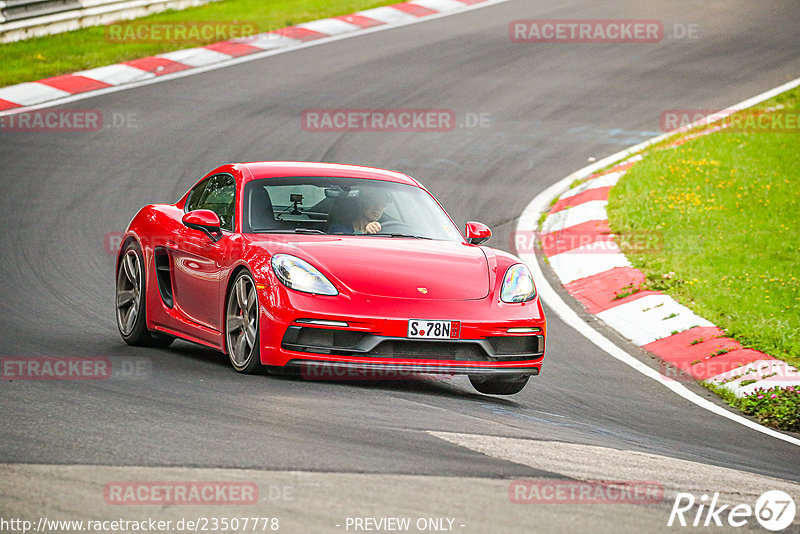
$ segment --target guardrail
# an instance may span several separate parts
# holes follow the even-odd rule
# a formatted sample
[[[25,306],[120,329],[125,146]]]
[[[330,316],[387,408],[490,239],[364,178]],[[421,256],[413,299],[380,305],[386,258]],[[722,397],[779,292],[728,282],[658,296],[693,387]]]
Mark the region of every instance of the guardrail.
[[[73,30],[85,27],[110,23],[115,21],[135,18],[170,9],[181,9],[201,5],[215,0],[0,0],[0,42],[11,42],[30,38]]]

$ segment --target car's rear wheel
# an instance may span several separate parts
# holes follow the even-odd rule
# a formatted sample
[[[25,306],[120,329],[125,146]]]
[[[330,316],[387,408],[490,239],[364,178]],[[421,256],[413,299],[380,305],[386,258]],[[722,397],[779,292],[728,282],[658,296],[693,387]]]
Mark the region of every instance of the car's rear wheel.
[[[116,280],[116,318],[119,331],[124,341],[130,345],[138,346],[167,347],[172,343],[173,338],[168,336],[151,332],[147,329],[146,318],[146,280],[144,264],[141,251],[136,241],[131,241],[126,244],[119,262]]]
[[[236,277],[231,287],[227,298],[225,319],[226,345],[231,364],[237,371],[248,374],[258,373],[264,371],[260,360],[259,333],[259,312],[258,299],[253,279],[247,271],[242,271]]]
[[[487,377],[479,375],[469,375],[469,379],[474,388],[480,393],[498,395],[509,395],[518,393],[524,388],[528,381],[530,375],[514,375],[506,377]]]

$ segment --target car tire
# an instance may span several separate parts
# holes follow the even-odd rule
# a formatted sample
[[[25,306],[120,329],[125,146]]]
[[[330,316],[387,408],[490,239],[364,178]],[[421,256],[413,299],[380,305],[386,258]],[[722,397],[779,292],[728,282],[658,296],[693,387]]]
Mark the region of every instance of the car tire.
[[[141,250],[137,242],[131,239],[125,246],[119,261],[116,276],[116,289],[115,293],[116,321],[121,336],[126,343],[133,346],[166,347],[172,343],[174,338],[163,334],[153,333],[147,329],[146,310],[146,269]]]
[[[479,392],[484,394],[499,395],[510,395],[518,393],[524,388],[528,381],[530,375],[514,375],[506,377],[487,377],[479,375],[469,375],[469,379],[474,388]]]
[[[259,312],[258,297],[253,279],[248,271],[242,271],[236,275],[227,296],[224,316],[226,348],[231,364],[236,371],[246,374],[263,374],[264,368],[260,361],[259,325]]]

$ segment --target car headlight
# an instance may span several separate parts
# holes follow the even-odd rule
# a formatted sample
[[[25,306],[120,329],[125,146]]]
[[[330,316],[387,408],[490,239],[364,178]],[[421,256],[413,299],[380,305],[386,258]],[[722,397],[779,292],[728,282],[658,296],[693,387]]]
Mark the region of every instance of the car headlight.
[[[271,263],[273,270],[280,281],[287,287],[298,291],[323,295],[337,295],[338,291],[329,280],[314,267],[307,262],[294,256],[285,254],[277,254],[272,257]]]
[[[523,264],[515,264],[506,271],[501,292],[501,301],[508,303],[526,302],[534,298],[536,294],[533,278],[527,266]]]

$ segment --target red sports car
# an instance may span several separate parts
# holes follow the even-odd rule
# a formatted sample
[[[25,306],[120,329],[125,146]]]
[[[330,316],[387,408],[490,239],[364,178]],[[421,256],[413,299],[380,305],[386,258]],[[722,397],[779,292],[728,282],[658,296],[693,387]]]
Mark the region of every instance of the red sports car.
[[[122,239],[116,267],[116,318],[123,340],[132,345],[167,346],[175,337],[205,345],[226,353],[235,369],[244,373],[299,368],[312,376],[342,376],[341,370],[357,373],[381,372],[467,374],[476,390],[489,394],[518,393],[542,365],[547,324],[528,268],[515,256],[481,245],[492,233],[481,223],[467,222],[464,237],[434,197],[417,180],[398,172],[351,165],[290,162],[258,162],[222,165],[206,175],[175,204],[147,205],[135,215]]]

